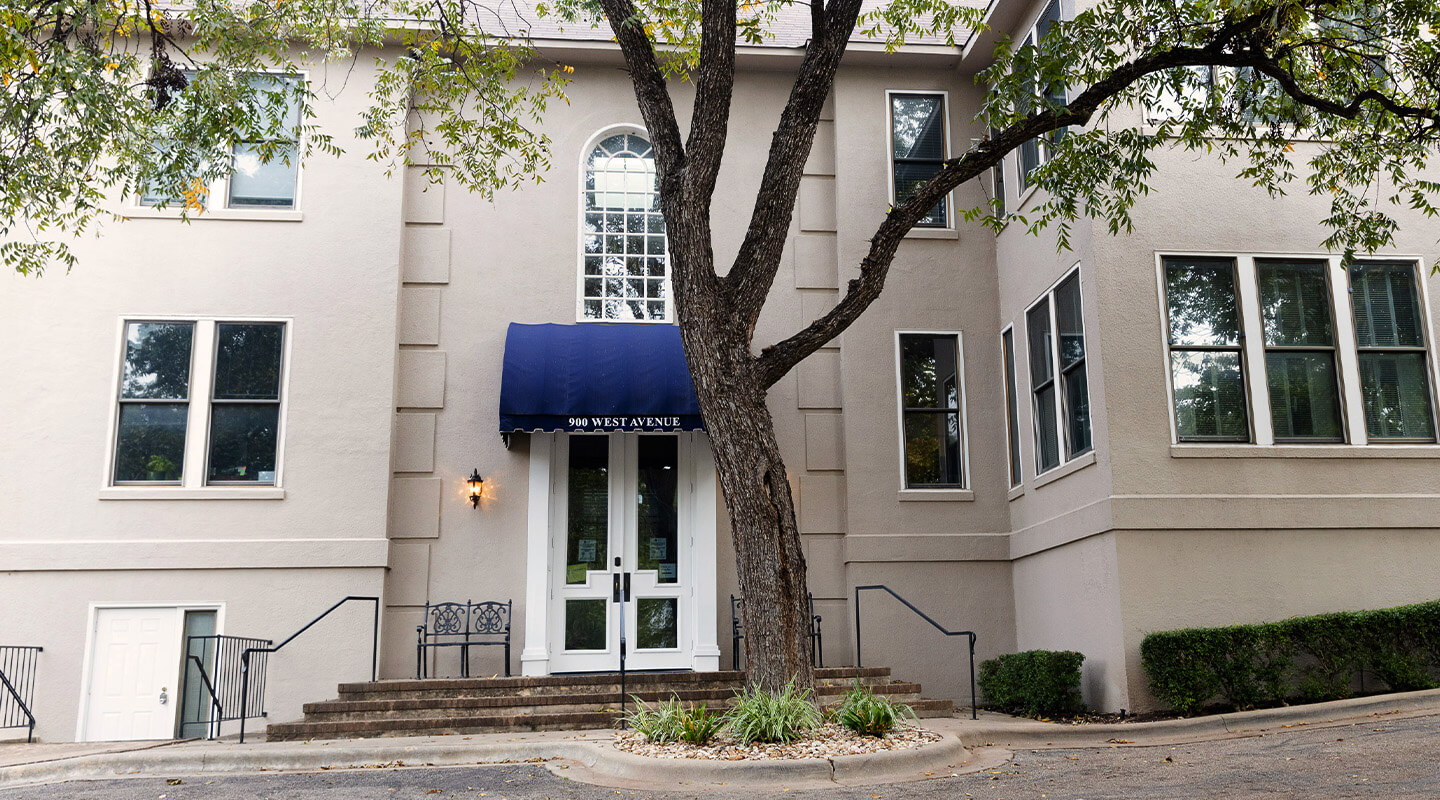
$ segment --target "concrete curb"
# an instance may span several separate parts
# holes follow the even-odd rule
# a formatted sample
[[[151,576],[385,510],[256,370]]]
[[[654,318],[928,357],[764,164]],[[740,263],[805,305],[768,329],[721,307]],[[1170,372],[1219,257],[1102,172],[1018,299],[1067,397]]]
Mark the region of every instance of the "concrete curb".
[[[424,745],[405,745],[403,739],[393,739],[394,747],[345,743],[322,746],[301,744],[271,745],[221,745],[212,750],[194,746],[158,748],[38,762],[0,768],[0,787],[78,780],[100,780],[137,775],[168,776],[267,771],[376,768],[411,766],[449,766],[542,761],[561,758],[583,765],[592,765],[609,742],[551,741],[504,743],[428,743]]]
[[[1069,725],[1023,720],[1008,720],[1001,722],[958,720],[945,726],[955,731],[967,746],[996,745],[1024,748],[1055,746],[1082,747],[1102,747],[1114,744],[1151,745],[1250,734],[1286,727],[1342,722],[1381,714],[1440,713],[1440,689],[1436,689],[1224,714],[1140,723],[1094,724]]]
[[[822,758],[771,760],[717,761],[698,759],[671,759],[642,756],[605,747],[593,765],[583,767],[561,764],[547,764],[553,773],[585,782],[612,787],[655,789],[724,785],[730,788],[806,788],[842,785],[869,785],[915,781],[979,771],[1009,761],[1011,752],[990,746],[970,752],[953,732],[940,731],[941,741],[912,749]]]

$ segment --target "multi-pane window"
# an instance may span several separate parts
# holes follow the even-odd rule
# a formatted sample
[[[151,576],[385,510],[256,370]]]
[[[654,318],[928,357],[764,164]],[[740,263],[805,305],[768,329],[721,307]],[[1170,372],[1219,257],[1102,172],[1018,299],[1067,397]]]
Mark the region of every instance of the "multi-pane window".
[[[903,444],[904,485],[906,489],[959,488],[964,485],[963,462],[963,433],[961,403],[962,382],[958,335],[954,334],[926,333],[903,333],[899,335],[901,425]]]
[[[890,107],[892,175],[894,199],[897,205],[905,202],[942,169],[947,150],[946,110],[945,95],[941,93],[907,93],[893,92],[889,95]],[[915,224],[921,227],[948,227],[947,199],[943,199]]]
[[[1432,374],[1422,290],[1415,262],[1368,260],[1345,264],[1338,258],[1283,258],[1166,256],[1161,259],[1169,327],[1168,345],[1176,438],[1180,442],[1254,442],[1260,444],[1411,443],[1436,441]],[[1348,303],[1352,315],[1340,313]]]
[[[1036,445],[1036,472],[1041,473],[1059,465],[1063,460],[1067,461],[1092,449],[1085,341],[1079,274],[1076,269],[1026,313],[1026,319]]]
[[[1030,185],[1032,172],[1052,157],[1055,144],[1063,137],[1063,129],[1053,132],[1048,138],[1038,137],[1025,142],[1020,149],[1020,185],[1022,190]],[[1027,34],[1023,42],[1023,47],[1033,47],[1043,40],[1054,24],[1062,18],[1060,0],[1051,0],[1044,7],[1033,27]],[[1049,103],[1062,105],[1068,100],[1064,85],[1058,83],[1044,87],[1044,97]]]
[[[201,482],[212,484],[276,485],[285,325],[278,322],[227,322],[201,321],[130,321],[125,324],[125,348],[121,370],[112,481],[116,484],[184,485]],[[189,431],[208,429],[208,435],[193,443]],[[193,465],[203,459],[203,469]]]
[[[126,340],[120,382],[119,405],[113,479],[117,483],[145,482],[179,484],[184,466],[186,438],[189,414],[190,380],[195,326],[193,322],[137,322],[127,322],[125,333]]]
[[[1273,430],[1276,441],[1343,441],[1334,328],[1325,261],[1256,260],[1264,336],[1266,372]]]
[[[217,342],[213,383],[207,483],[275,483],[284,327],[281,323],[218,323],[216,327]]]
[[[1360,380],[1367,434],[1373,440],[1434,442],[1436,438],[1431,396],[1430,370],[1425,338],[1425,328],[1414,263],[1358,262],[1349,266]]]
[[[650,143],[637,134],[623,133],[604,138],[590,153],[586,162],[583,198],[584,225],[579,319],[584,320],[623,321],[665,321],[670,319],[668,254],[664,220],[660,208],[654,155]]]
[[[1227,259],[1166,258],[1164,264],[1171,372],[1177,438],[1181,441],[1249,441],[1239,303],[1236,296],[1234,263]]]
[[[1018,424],[1018,400],[1015,367],[1013,329],[1006,329],[1002,335],[1002,346],[1004,361],[1005,391],[1009,476],[1010,487],[1018,486],[1023,480],[1020,456],[1020,436]]]
[[[294,209],[296,204],[299,165],[300,85],[297,80],[286,76],[258,72],[247,77],[252,106],[259,119],[273,118],[279,120],[272,136],[265,138],[252,137],[235,141],[230,148],[231,171],[220,187],[197,187],[186,192],[187,198],[173,197],[152,186],[142,193],[138,203],[148,206],[181,204],[207,206],[211,197],[223,197],[226,208]],[[198,74],[193,71],[185,71],[187,81],[194,80]],[[186,102],[186,93],[182,91],[175,103]],[[162,141],[155,146],[165,148]]]

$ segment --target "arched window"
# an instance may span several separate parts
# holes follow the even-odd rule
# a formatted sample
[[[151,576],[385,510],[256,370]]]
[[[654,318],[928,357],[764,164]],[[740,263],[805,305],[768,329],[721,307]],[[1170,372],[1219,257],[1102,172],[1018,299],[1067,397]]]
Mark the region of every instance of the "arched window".
[[[629,321],[669,321],[670,315],[668,255],[664,221],[660,211],[654,156],[650,143],[636,133],[618,133],[602,139],[589,154],[585,163],[581,278],[579,319],[584,320]]]

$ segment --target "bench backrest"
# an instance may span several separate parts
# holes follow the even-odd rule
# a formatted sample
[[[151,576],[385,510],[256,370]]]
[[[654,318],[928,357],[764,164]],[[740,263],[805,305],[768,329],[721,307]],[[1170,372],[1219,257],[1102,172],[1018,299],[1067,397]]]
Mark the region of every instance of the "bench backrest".
[[[511,602],[485,601],[480,603],[464,602],[451,602],[431,603],[426,606],[424,631],[426,638],[452,637],[463,640],[469,640],[476,636],[507,636],[510,630],[511,620]]]

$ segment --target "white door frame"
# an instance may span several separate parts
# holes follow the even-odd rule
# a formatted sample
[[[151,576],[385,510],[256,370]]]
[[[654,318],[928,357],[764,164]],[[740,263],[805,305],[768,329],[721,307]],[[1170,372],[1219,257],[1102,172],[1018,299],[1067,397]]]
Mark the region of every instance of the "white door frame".
[[[180,661],[176,665],[176,684],[171,696],[177,699],[172,704],[172,739],[183,701],[181,688],[184,672],[184,615],[186,611],[207,610],[216,613],[215,631],[217,635],[224,633],[225,606],[224,602],[208,602],[179,604],[162,602],[124,601],[91,601],[87,606],[86,636],[83,654],[81,683],[79,690],[79,711],[76,725],[75,742],[87,741],[86,737],[90,705],[90,693],[95,654],[95,643],[99,611],[113,609],[127,609],[160,608],[177,610],[180,624],[175,634],[181,638]]]
[[[690,668],[699,671],[718,671],[720,652],[717,640],[716,563],[716,512],[718,493],[712,450],[703,432],[681,432],[681,453],[690,452],[689,465],[681,464],[691,480],[681,486],[681,513],[686,515],[690,538],[688,561],[691,575],[690,602],[683,603],[678,635],[689,638]],[[530,435],[529,494],[527,532],[527,572],[524,645],[521,656],[522,676],[546,675],[551,673],[551,641],[557,617],[552,584],[552,535],[565,498],[557,490],[564,476],[559,473],[558,449],[567,441],[565,433],[537,432]]]

